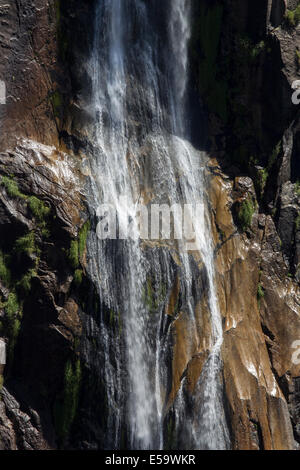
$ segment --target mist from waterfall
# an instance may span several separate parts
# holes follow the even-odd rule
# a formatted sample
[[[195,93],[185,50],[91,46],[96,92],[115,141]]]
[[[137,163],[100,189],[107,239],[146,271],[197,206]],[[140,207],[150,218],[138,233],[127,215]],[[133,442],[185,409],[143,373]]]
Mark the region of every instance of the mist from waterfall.
[[[192,253],[185,249],[185,240],[172,240],[167,243],[145,243],[140,240],[139,226],[136,222],[138,204],[199,204],[203,208],[196,221],[193,253],[198,252],[204,264],[207,279],[208,299],[211,322],[211,333],[208,347],[210,351],[195,391],[195,411],[193,417],[188,416],[183,390],[185,377],[175,399],[175,425],[179,433],[183,422],[186,433],[184,447],[191,449],[224,449],[228,447],[228,436],[222,402],[221,362],[220,351],[223,339],[222,325],[215,288],[214,271],[214,250],[206,201],[203,155],[191,145],[189,136],[188,107],[188,46],[191,33],[191,0],[165,0],[169,16],[156,25],[152,7],[158,8],[156,0],[98,0],[95,15],[95,33],[92,58],[88,67],[93,86],[94,146],[93,157],[90,162],[91,179],[90,206],[96,214],[100,204],[108,204],[116,208],[118,215],[117,225],[121,230],[131,220],[132,238],[124,240],[99,240],[94,232],[89,241],[89,270],[98,287],[98,295],[112,319],[119,321],[119,333],[113,332],[103,312],[100,321],[101,346],[103,351],[103,378],[107,401],[106,439],[108,448],[120,448],[125,425],[127,447],[134,449],[153,449],[164,448],[164,421],[167,410],[166,397],[168,371],[165,360],[170,342],[170,323],[166,317],[164,298],[174,284],[174,258],[180,268],[181,307],[188,313],[191,346],[200,342],[195,313],[194,257]],[[147,287],[151,276],[156,291],[162,293],[152,315],[153,306],[147,305]],[[174,226],[182,222],[175,217]]]

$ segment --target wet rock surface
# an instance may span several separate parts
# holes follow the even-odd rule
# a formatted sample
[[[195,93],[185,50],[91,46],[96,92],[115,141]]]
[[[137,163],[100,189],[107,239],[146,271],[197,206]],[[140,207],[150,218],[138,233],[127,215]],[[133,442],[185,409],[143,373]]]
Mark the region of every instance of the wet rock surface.
[[[98,339],[98,316],[106,316],[112,335],[116,335],[119,327],[106,307],[98,305],[93,282],[86,277],[84,254],[78,262],[70,259],[70,244],[78,239],[80,229],[89,216],[84,203],[82,160],[91,148],[87,131],[91,117],[86,107],[90,86],[83,64],[90,46],[92,1],[53,2],[18,0],[13,3],[0,0],[1,31],[0,36],[0,78],[7,83],[7,107],[1,108],[0,199],[0,249],[11,272],[10,280],[1,275],[0,337],[6,341],[9,354],[0,404],[0,449],[45,449],[57,447],[95,449],[102,446],[106,408],[101,365],[105,359]],[[296,50],[299,40],[299,28],[284,27],[285,1],[268,1],[226,2],[220,50],[232,60],[240,34],[249,34],[256,62],[251,65],[253,89],[249,84],[249,66],[243,62],[232,64],[242,72],[236,78],[243,83],[239,94],[230,98],[231,116],[225,126],[219,114],[210,109],[211,160],[207,166],[215,243],[216,279],[224,330],[223,359],[224,404],[233,449],[294,449],[300,443],[299,390],[300,368],[292,360],[292,344],[300,338],[299,258],[300,254],[299,199],[299,123],[297,108],[291,102],[291,83],[299,77]],[[166,386],[166,416],[172,416],[172,405],[183,380],[192,418],[200,404],[197,385],[207,357],[210,328],[205,277],[198,259],[197,278],[203,285],[203,297],[196,302],[196,331],[201,341],[187,344],[187,320],[178,302],[179,286],[176,275],[163,303],[171,333],[167,349],[168,379]],[[43,203],[42,207],[47,216],[43,219],[31,209],[29,199],[33,196]],[[23,237],[34,233],[21,254],[16,249]],[[19,287],[19,282],[30,272],[30,288]],[[18,304],[8,309],[9,294],[17,294]],[[253,111],[251,119],[239,112],[244,105]],[[268,161],[280,140],[281,144],[270,167]],[[252,154],[244,157],[241,140]],[[249,168],[250,156],[262,157]],[[245,135],[232,119],[244,123]],[[243,204],[250,200],[250,218]],[[247,54],[250,43],[242,42]],[[247,127],[252,118],[254,123],[251,131]],[[296,3],[290,2],[288,8],[296,8]],[[265,47],[256,47],[263,39]],[[268,178],[262,173],[268,167]]]
[[[213,201],[223,198],[226,191],[229,205],[217,214],[215,221],[218,227],[221,221],[227,220],[226,232],[230,235],[219,248],[216,255],[217,280],[221,312],[224,317],[225,338],[223,347],[224,379],[232,432],[233,448],[288,449],[293,449],[295,445],[288,407],[294,399],[286,390],[286,384],[298,379],[300,369],[292,361],[293,350],[291,346],[299,335],[299,284],[288,276],[288,267],[281,249],[281,244],[272,218],[263,214],[254,213],[250,230],[242,234],[235,231],[235,226],[231,217],[231,208],[237,195],[235,190],[236,184],[225,184],[221,178],[215,176],[212,181]]]

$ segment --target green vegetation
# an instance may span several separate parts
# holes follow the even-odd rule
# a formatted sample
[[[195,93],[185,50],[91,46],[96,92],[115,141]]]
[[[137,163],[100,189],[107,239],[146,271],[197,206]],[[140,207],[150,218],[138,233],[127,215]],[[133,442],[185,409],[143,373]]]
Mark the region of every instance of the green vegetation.
[[[1,304],[5,311],[5,315],[1,322],[2,333],[8,337],[8,364],[11,365],[13,359],[15,346],[21,325],[22,311],[22,306],[23,302],[21,299],[31,291],[31,280],[36,275],[36,271],[34,269],[30,269],[24,274],[22,276],[20,280],[14,279],[12,273],[10,266],[16,261],[15,257],[6,255],[0,250],[0,276],[1,280],[11,291],[8,296],[6,301],[2,302]],[[24,253],[31,254],[37,251],[35,244],[35,236],[34,232],[30,232],[16,240],[15,245],[15,251],[18,253]]]
[[[33,278],[37,276],[37,273],[35,269],[30,269],[23,275],[21,279],[17,284],[23,291],[26,295],[27,294],[30,292],[31,288],[31,282]]]
[[[50,232],[48,228],[47,227],[47,222],[46,220],[49,216],[51,212],[51,209],[41,200],[35,196],[30,196],[28,199],[28,205],[32,213],[37,220],[38,222],[38,227],[39,227],[41,231],[42,237],[47,238],[50,236]]]
[[[257,298],[259,302],[260,302],[260,300],[264,297],[265,293],[264,295],[264,290],[260,282],[258,285],[257,294]]]
[[[75,418],[78,406],[81,381],[81,366],[79,358],[73,367],[71,360],[66,363],[64,381],[64,388],[62,400],[57,400],[55,406],[55,420],[56,432],[62,444],[68,435],[73,422]]]
[[[300,182],[298,179],[295,184],[295,191],[297,196],[300,197]]]
[[[241,54],[242,59],[243,59],[247,62],[254,60],[266,49],[266,45],[264,41],[260,41],[259,43],[253,43],[248,37],[244,36],[240,36],[238,39],[239,43],[239,50]]]
[[[239,223],[243,231],[245,231],[249,228],[251,227],[252,219],[255,211],[255,207],[253,202],[249,199],[245,199],[242,203],[240,208],[238,212],[238,217]]]
[[[264,169],[260,169],[258,172],[259,180],[259,185],[260,197],[262,197],[264,193],[265,188],[268,177],[269,176],[268,171],[265,167]]]
[[[1,183],[5,188],[8,195],[13,198],[25,198],[25,195],[20,192],[18,185],[13,179],[6,176],[3,176],[1,180]]]
[[[33,231],[32,231],[27,234],[23,236],[16,240],[15,244],[15,248],[17,252],[21,253],[25,253],[29,255],[31,255],[37,251],[37,248],[35,244],[35,235]]]
[[[87,221],[82,227],[79,232],[79,238],[78,243],[79,241],[78,250],[79,259],[82,260],[82,258],[84,254],[86,246],[87,237],[90,230],[90,221]]]
[[[11,279],[11,273],[6,263],[6,258],[2,251],[0,249],[0,279],[3,283],[5,286],[9,286]]]
[[[0,180],[0,185],[5,188],[7,195],[11,198],[16,198],[21,200],[27,205],[29,214],[31,214],[34,224],[34,229],[16,238],[16,236],[11,240],[4,240],[0,250],[0,277],[1,281],[10,291],[8,297],[1,298],[0,302],[5,314],[0,321],[1,334],[8,338],[8,371],[12,363],[15,347],[21,326],[23,306],[25,300],[31,290],[33,278],[37,276],[37,271],[39,264],[41,251],[38,244],[41,236],[44,237],[49,236],[50,232],[48,226],[51,210],[44,201],[35,196],[30,196],[22,193],[17,183],[12,176],[3,176]],[[22,259],[24,255],[28,255],[31,259],[26,260]],[[31,255],[35,255],[33,259]]]
[[[79,245],[77,240],[72,240],[70,245],[69,254],[69,260],[71,265],[74,269],[78,268],[79,264]]]
[[[144,287],[143,292],[143,301],[145,305],[146,305],[150,312],[152,312],[155,310],[156,306],[155,298],[152,286],[152,283],[150,278],[148,278]]]
[[[252,59],[256,59],[266,48],[266,45],[264,41],[263,40],[258,43],[254,45],[251,51],[251,55]]]
[[[35,196],[28,196],[24,194],[20,191],[17,183],[11,178],[3,176],[1,180],[1,184],[5,187],[7,192],[10,197],[23,199],[27,201],[28,206],[34,217],[38,220],[39,224],[39,228],[41,229],[42,235],[46,237],[49,236],[49,231],[46,227],[47,225],[45,219],[50,215],[51,209],[41,200]]]
[[[77,240],[72,240],[70,245],[69,254],[69,260],[71,265],[74,269],[78,268],[83,258],[86,247],[86,244],[88,233],[90,229],[90,223],[88,220],[81,228],[79,231],[78,238]]]
[[[286,20],[288,25],[292,27],[296,27],[299,24],[300,20],[300,4],[298,4],[298,6],[293,10],[287,10],[286,15]]]
[[[76,286],[79,287],[81,285],[83,277],[83,271],[80,269],[76,269],[74,275],[74,281]]]
[[[36,218],[40,221],[41,221],[46,217],[48,216],[50,212],[50,208],[41,200],[35,196],[30,196],[28,199],[28,205],[31,211]]]
[[[13,317],[18,311],[20,308],[20,307],[17,296],[15,293],[11,292],[8,296],[8,299],[4,306],[4,307],[9,319]]]
[[[9,339],[8,344],[8,364],[11,365],[13,358],[15,345],[18,337],[21,324],[20,319],[22,315],[21,307],[19,303],[18,298],[15,292],[11,292],[8,297],[7,301],[4,304],[4,308],[7,315],[6,320],[6,333]]]
[[[63,103],[62,97],[59,91],[55,90],[57,91],[53,92],[50,98],[52,104],[53,110],[55,117],[60,117],[62,105]]]
[[[3,375],[0,375],[0,393],[1,393],[3,386],[4,382],[4,378]]]

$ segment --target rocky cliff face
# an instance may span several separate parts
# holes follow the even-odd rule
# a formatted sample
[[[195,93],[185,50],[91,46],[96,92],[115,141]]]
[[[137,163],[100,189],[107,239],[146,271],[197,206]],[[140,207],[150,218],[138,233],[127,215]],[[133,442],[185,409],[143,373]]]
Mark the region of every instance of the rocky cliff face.
[[[200,92],[206,90],[205,103],[210,115],[210,155],[216,158],[207,166],[211,176],[211,194],[217,241],[216,260],[221,310],[224,316],[225,339],[223,347],[224,377],[232,434],[232,448],[253,449],[292,449],[299,441],[299,408],[297,404],[299,383],[299,366],[292,361],[293,347],[299,336],[298,220],[299,214],[299,170],[297,159],[299,116],[298,107],[292,103],[292,85],[299,75],[298,53],[299,33],[295,19],[297,2],[233,2],[196,6],[202,22],[211,21],[211,31],[204,36],[199,25],[198,47],[204,51],[199,64],[197,55],[192,50]],[[215,62],[213,66],[208,63],[208,49],[213,43]],[[208,82],[200,72],[207,67]]]
[[[86,273],[86,240],[90,229],[94,231],[94,219],[88,214],[84,193],[87,174],[83,161],[90,152],[88,99],[91,86],[85,66],[92,40],[91,18],[94,1],[20,0],[10,3],[0,0],[1,31],[0,36],[1,57],[0,76],[7,86],[7,104],[0,107],[0,295],[0,336],[7,344],[7,363],[3,371],[4,381],[0,406],[0,449],[95,448],[102,444],[105,401],[101,372],[102,355],[96,332],[92,338],[87,324],[96,320],[100,311],[110,319],[110,312],[97,300],[96,287]],[[300,367],[292,359],[294,342],[300,340],[300,298],[299,294],[300,218],[299,111],[291,101],[293,81],[298,79],[300,42],[296,11],[297,2],[276,0],[249,0],[212,1],[194,1],[194,27],[190,50],[192,80],[191,89],[194,143],[207,149],[206,176],[210,186],[210,199],[215,245],[216,279],[224,330],[223,359],[224,401],[233,449],[295,449],[300,443],[299,387]],[[170,448],[180,445],[180,439],[170,433],[173,402],[183,376],[187,377],[187,394],[195,414],[199,406],[196,386],[206,358],[210,319],[203,314],[196,317],[201,343],[186,347],[186,316],[178,310],[179,284],[177,277],[166,297],[165,311],[172,326],[166,406],[165,434]],[[205,132],[199,129],[197,117],[201,113],[207,113],[209,125]],[[205,312],[206,295],[199,302],[198,312]],[[199,279],[205,292],[205,278],[199,269]]]

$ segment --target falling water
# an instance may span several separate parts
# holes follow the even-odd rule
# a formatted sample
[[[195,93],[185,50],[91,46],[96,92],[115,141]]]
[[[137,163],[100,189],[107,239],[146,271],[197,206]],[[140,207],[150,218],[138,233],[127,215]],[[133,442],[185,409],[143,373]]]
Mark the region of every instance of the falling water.
[[[157,302],[155,313],[151,316],[147,302],[147,284],[151,275],[156,289],[169,291],[174,281],[174,269],[171,262],[175,251],[179,260],[182,307],[186,309],[190,320],[191,343],[200,341],[195,316],[193,257],[185,248],[184,241],[174,240],[167,243],[143,243],[139,238],[139,227],[137,221],[137,204],[200,204],[203,209],[198,215],[194,250],[200,253],[206,271],[211,322],[210,353],[196,388],[196,404],[193,419],[186,418],[185,426],[188,430],[185,446],[189,448],[226,448],[228,441],[221,398],[222,390],[219,376],[221,369],[220,350],[222,343],[222,327],[214,281],[214,265],[209,216],[205,202],[204,166],[202,156],[189,143],[187,90],[188,82],[188,44],[190,36],[191,0],[165,0],[163,10],[156,0],[98,0],[95,16],[95,33],[93,53],[89,67],[93,85],[92,105],[94,110],[93,155],[91,159],[91,191],[90,204],[96,213],[99,204],[108,204],[118,211],[118,227],[124,231],[130,219],[132,238],[124,240],[99,240],[93,232],[89,244],[90,261],[89,269],[98,287],[101,302],[120,323],[119,334],[113,334],[104,314],[100,318],[101,346],[104,354],[103,375],[108,403],[106,428],[107,446],[117,448],[121,446],[121,429],[126,422],[127,446],[133,449],[152,449],[165,447],[163,432],[167,383],[167,369],[164,359],[168,352],[170,329],[164,311],[164,301]],[[181,425],[186,406],[183,394],[184,378],[175,403],[177,428]],[[168,15],[155,23],[156,14],[161,14],[160,9]],[[181,222],[175,215],[174,226]]]

